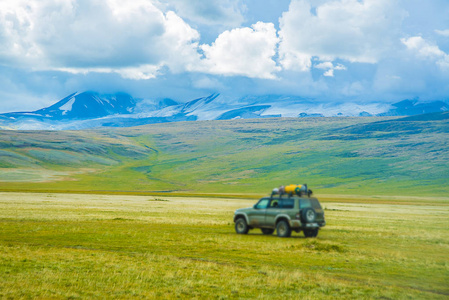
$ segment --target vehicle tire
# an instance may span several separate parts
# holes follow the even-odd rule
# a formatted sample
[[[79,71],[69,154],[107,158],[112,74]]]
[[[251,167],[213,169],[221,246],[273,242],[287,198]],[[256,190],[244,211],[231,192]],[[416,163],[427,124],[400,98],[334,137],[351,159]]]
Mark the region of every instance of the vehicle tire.
[[[286,220],[282,220],[278,222],[276,228],[278,238],[279,237],[290,237],[291,235],[291,229],[287,221]]]
[[[266,235],[272,235],[274,231],[274,229],[268,228],[261,228],[262,233]]]
[[[237,234],[247,234],[249,230],[249,228],[244,218],[238,218],[235,223],[235,230]]]
[[[314,209],[310,207],[306,208],[301,211],[301,219],[303,223],[312,223],[315,221],[316,217],[316,213]]]
[[[307,229],[303,230],[304,234],[305,237],[307,238],[316,237],[318,234],[319,229],[317,228],[313,228],[315,229]]]

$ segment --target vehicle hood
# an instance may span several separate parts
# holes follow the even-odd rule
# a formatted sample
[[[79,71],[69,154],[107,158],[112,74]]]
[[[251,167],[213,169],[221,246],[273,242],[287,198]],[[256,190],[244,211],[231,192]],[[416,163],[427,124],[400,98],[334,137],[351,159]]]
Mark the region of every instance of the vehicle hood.
[[[235,213],[235,214],[240,213],[245,213],[250,211],[254,209],[253,207],[249,207],[245,208],[241,208],[236,210]]]

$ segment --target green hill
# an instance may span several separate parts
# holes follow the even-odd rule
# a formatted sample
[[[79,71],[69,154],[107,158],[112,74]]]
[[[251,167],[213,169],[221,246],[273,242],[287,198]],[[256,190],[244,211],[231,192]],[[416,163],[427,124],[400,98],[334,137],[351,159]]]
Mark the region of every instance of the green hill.
[[[167,123],[128,128],[114,128],[80,131],[0,131],[0,190],[40,191],[119,192],[170,192],[187,194],[206,193],[267,194],[273,187],[291,183],[306,183],[318,193],[380,195],[422,195],[447,196],[449,177],[449,113],[440,113],[411,118],[285,118]]]

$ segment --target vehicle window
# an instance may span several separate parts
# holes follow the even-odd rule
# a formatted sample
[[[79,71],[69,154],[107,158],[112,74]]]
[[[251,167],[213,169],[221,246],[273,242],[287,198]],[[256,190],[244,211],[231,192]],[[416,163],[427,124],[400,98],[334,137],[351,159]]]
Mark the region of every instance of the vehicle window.
[[[279,206],[279,199],[273,198],[271,201],[269,206],[267,207],[270,208],[278,208]]]
[[[256,205],[256,208],[259,209],[266,209],[269,203],[270,199],[266,198],[261,199]]]
[[[300,202],[300,206],[301,210],[302,208],[311,207],[311,205],[309,199],[301,199]]]
[[[292,198],[289,198],[285,199],[280,199],[279,202],[279,208],[289,209],[294,208],[294,199]]]
[[[310,199],[311,206],[315,209],[321,209],[320,203],[315,199]]]

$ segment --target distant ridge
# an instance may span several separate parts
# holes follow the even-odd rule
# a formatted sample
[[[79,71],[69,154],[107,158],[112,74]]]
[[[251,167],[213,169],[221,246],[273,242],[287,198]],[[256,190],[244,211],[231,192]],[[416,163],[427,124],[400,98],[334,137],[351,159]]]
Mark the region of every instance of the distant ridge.
[[[101,96],[95,92],[85,92],[80,94],[75,93],[65,98],[51,106],[50,107],[35,111],[34,113],[49,116],[55,119],[84,119],[108,116],[114,114],[128,114],[132,112],[137,102],[129,95],[124,93],[119,93],[112,95]]]
[[[51,106],[30,112],[20,112],[3,114],[2,116],[12,119],[33,118],[43,120],[47,119],[52,120],[75,120],[95,118],[116,114],[130,114],[137,103],[131,96],[125,93],[119,93],[112,95],[105,95],[101,96],[95,92],[84,92],[82,93],[73,93],[52,105]]]
[[[330,117],[411,116],[449,111],[449,104],[443,101],[423,102],[416,100],[405,100],[391,104],[380,102],[364,103],[360,104],[351,102],[343,103],[317,102],[312,99],[293,96],[278,95],[248,96],[233,100],[225,99],[218,93],[185,102],[180,102],[167,98],[160,100],[137,99],[126,93],[120,93],[104,95],[91,91],[80,93],[73,93],[48,107],[29,112],[16,112],[0,114],[0,129],[47,130],[74,130],[101,127],[129,127],[149,124],[184,121],[240,119],[286,117]],[[418,118],[445,118],[446,114],[441,115],[417,117]]]
[[[449,105],[442,101],[436,101],[424,103],[420,103],[416,100],[404,100],[397,103],[392,104],[392,109],[384,113],[377,114],[380,116],[407,116],[414,115],[425,114],[444,111],[449,111]]]
[[[403,118],[397,119],[400,121],[427,121],[444,120],[448,120],[449,118],[449,111],[444,111],[446,112],[440,112],[423,114],[419,115],[411,116]]]

